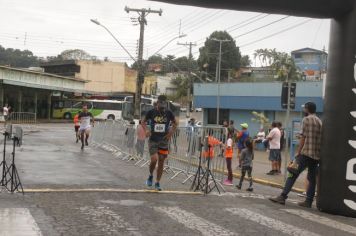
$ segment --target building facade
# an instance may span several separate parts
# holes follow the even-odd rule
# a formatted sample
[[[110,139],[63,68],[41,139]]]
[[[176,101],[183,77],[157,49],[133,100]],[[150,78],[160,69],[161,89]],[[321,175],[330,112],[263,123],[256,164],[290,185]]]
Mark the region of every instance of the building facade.
[[[328,56],[326,52],[310,48],[305,48],[297,50],[291,52],[291,55],[299,71],[302,72],[305,79],[306,80],[312,81],[324,79],[326,75],[327,65],[327,56]]]
[[[87,60],[68,60],[70,61],[56,62],[52,62],[41,65],[47,73],[51,73],[59,75],[68,76],[88,81],[85,85],[86,93],[111,96],[123,94],[133,94],[136,90],[136,85],[137,71],[131,69],[126,67],[125,63]],[[152,94],[155,92],[156,84],[156,80],[155,76],[146,76],[142,89],[142,93],[146,95]]]
[[[27,112],[36,113],[38,118],[51,118],[52,98],[63,96],[72,96],[77,92],[84,92],[85,82],[87,81],[68,77],[28,70],[12,68],[10,67],[0,66],[0,105],[1,109],[6,103],[11,107],[13,112]]]
[[[277,120],[285,123],[285,116],[286,112],[281,107],[281,99],[282,83],[278,82],[269,82],[267,83],[224,83],[220,84],[220,115],[219,124],[222,124],[223,120],[234,120],[237,125],[241,123],[248,123],[251,135],[256,134],[260,127],[259,123],[252,121],[254,117],[251,112],[255,111],[264,114],[270,121]],[[217,125],[217,109],[218,93],[217,84],[213,83],[208,84],[194,84],[194,100],[195,106],[203,108],[204,116],[203,125]],[[291,111],[290,121],[294,119],[302,117],[302,105],[308,101],[317,103],[317,113],[322,116],[323,106],[323,83],[321,82],[297,82],[296,103],[295,110]]]

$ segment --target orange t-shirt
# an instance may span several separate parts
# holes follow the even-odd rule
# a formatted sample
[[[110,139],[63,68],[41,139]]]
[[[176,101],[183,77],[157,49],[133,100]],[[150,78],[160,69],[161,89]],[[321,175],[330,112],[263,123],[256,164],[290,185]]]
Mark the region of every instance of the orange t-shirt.
[[[232,159],[233,157],[233,142],[231,138],[230,137],[227,141],[227,142],[225,150],[225,155],[226,159]]]
[[[208,143],[210,147],[209,149],[208,147],[208,150],[203,152],[203,157],[206,158],[214,158],[214,146],[221,144],[221,142],[217,139],[211,136],[209,136],[208,139]]]
[[[77,113],[74,117],[73,121],[74,121],[75,126],[79,126],[80,125],[79,122],[79,116]]]

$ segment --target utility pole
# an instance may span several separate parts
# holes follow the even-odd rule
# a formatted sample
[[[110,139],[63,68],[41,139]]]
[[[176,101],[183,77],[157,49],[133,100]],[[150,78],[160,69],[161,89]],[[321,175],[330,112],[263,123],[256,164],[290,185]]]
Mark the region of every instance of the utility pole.
[[[218,83],[217,94],[217,119],[216,124],[219,125],[220,113],[220,86],[221,68],[221,61],[222,47],[222,43],[227,42],[228,42],[232,41],[227,39],[223,40],[214,38],[211,40],[219,42],[219,54],[217,66],[217,72],[216,79]]]
[[[140,34],[139,43],[138,58],[137,62],[138,66],[138,73],[136,83],[136,90],[134,98],[134,118],[139,119],[141,119],[141,111],[140,113],[141,102],[142,86],[144,82],[145,71],[144,66],[143,59],[144,39],[144,35],[145,25],[147,25],[147,21],[146,18],[148,14],[152,13],[156,13],[160,15],[161,17],[162,13],[162,10],[154,10],[142,8],[143,9],[138,9],[125,7],[125,10],[128,14],[130,11],[137,12],[139,16],[138,19],[140,26]]]
[[[193,59],[192,52],[192,47],[197,45],[195,44],[197,43],[188,42],[190,43],[185,42],[187,43],[176,43],[179,45],[185,46],[189,46],[189,50],[188,65],[188,82],[187,95],[188,105],[186,113],[186,116],[187,118],[190,117],[191,101],[191,91],[192,81],[191,76],[192,70],[192,57]]]

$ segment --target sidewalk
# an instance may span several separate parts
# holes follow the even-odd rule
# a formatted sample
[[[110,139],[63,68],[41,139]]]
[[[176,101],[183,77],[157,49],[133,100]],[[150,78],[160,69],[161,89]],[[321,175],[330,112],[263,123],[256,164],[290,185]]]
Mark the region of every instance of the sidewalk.
[[[275,183],[283,186],[284,184],[284,164],[285,160],[284,153],[282,153],[282,165],[281,169],[282,173],[278,175],[267,175],[265,174],[271,170],[271,164],[268,158],[269,153],[268,153],[264,151],[256,151],[255,149],[255,157],[253,163],[253,170],[252,174],[253,178],[255,178],[263,180],[269,182]],[[304,171],[299,177],[295,183],[294,188],[297,188],[304,189],[304,181],[306,177],[306,171]],[[237,159],[236,158],[236,154],[234,154],[233,165],[233,170],[234,174],[240,174],[240,170],[236,169],[238,165]],[[235,182],[237,181],[235,177]]]

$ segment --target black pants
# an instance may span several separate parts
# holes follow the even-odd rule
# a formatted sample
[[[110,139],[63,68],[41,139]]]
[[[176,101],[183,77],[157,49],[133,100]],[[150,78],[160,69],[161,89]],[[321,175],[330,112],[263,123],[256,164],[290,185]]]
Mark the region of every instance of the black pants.
[[[232,165],[232,158],[227,158],[226,160],[228,175],[228,180],[232,181],[233,180]]]
[[[247,171],[247,173],[249,178],[250,183],[249,187],[252,187],[252,167],[248,166],[249,167],[244,167],[243,165],[241,172],[241,176],[239,184],[240,188],[241,187],[246,174]]]

